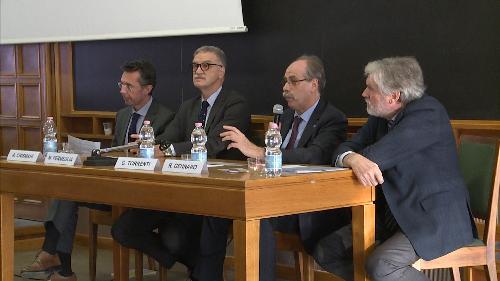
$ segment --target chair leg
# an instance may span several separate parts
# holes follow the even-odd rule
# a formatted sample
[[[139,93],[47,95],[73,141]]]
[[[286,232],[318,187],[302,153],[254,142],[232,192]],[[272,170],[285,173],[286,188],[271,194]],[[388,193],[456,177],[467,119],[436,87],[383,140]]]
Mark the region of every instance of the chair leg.
[[[487,280],[492,281],[497,281],[497,277],[496,262],[495,260],[489,262],[488,263],[485,267],[485,274],[487,271]]]
[[[314,261],[312,257],[307,254],[308,253],[298,251],[294,251],[295,268],[296,276],[296,280],[299,281],[314,281]]]
[[[472,281],[473,279],[472,275],[473,273],[472,267],[468,266],[470,267],[464,267],[463,269],[463,273],[462,277],[464,277],[464,281]]]
[[[164,267],[159,264],[159,281],[167,281],[167,268]]]
[[[298,281],[304,281],[303,277],[304,275],[303,261],[304,255],[303,257],[303,253],[298,251],[294,251],[295,270],[296,275],[295,280]]]
[[[147,257],[148,265],[148,269],[151,270],[157,271],[155,270],[157,270],[156,266],[156,262],[155,261],[152,257],[148,256]]]
[[[90,225],[88,234],[89,236],[89,272],[90,281],[96,281],[96,269],[97,247],[97,237],[98,225],[93,223],[92,222],[90,218],[89,225]]]
[[[135,254],[135,259],[134,257],[135,263],[135,280],[138,281],[142,281],[143,279],[143,256],[142,252],[138,251],[139,250],[134,250]]]
[[[303,253],[303,274],[304,272],[303,279],[305,281],[314,281],[314,260],[311,256],[306,253]]]
[[[452,271],[453,279],[455,281],[461,281],[460,273],[460,269],[457,267],[452,267]]]

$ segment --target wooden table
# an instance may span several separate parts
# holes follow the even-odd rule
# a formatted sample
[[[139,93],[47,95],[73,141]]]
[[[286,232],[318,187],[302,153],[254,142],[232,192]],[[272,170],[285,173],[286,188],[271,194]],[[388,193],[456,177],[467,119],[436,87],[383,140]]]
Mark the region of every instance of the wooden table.
[[[105,203],[117,206],[152,209],[222,217],[234,220],[235,268],[236,280],[258,281],[259,271],[259,235],[260,219],[270,217],[351,206],[353,211],[353,248],[355,275],[355,281],[367,280],[364,270],[364,263],[366,255],[374,245],[375,209],[373,202],[375,198],[374,189],[361,186],[349,170],[321,173],[294,175],[286,175],[276,178],[266,178],[248,173],[230,174],[211,167],[206,175],[192,175],[170,174],[159,172],[135,172],[98,167],[70,167],[8,162],[0,159],[0,248],[1,280],[8,281],[13,280],[14,232],[13,216],[14,194],[32,195],[86,202]],[[114,264],[115,280],[128,280],[128,263],[128,250],[114,243]],[[121,208],[114,208],[114,216],[118,215]]]

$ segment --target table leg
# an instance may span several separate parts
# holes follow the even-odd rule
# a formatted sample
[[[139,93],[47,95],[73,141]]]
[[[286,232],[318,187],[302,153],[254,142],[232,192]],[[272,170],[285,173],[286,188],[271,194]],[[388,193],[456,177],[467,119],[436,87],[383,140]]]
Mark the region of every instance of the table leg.
[[[373,249],[375,241],[375,204],[367,204],[369,205],[364,205],[352,207],[353,250],[354,272],[354,281],[362,281],[369,280],[366,274],[364,267],[366,259],[369,254]]]
[[[234,220],[233,225],[234,248],[235,254],[235,280],[240,281],[259,281],[259,242],[260,220],[252,220],[248,221]]]
[[[0,276],[1,280],[6,281],[13,281],[14,257],[14,197],[12,193],[0,193],[0,267]]]
[[[113,263],[114,281],[129,281],[129,249],[122,246],[113,239]],[[122,207],[112,206],[112,217],[114,222],[126,209]]]

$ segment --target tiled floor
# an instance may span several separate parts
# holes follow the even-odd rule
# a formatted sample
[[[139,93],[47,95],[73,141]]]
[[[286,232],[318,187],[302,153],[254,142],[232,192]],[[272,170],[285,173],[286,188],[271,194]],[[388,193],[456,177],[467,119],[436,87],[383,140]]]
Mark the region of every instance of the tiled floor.
[[[78,281],[89,281],[88,256],[88,251],[86,247],[76,246],[73,253],[72,260],[73,271],[77,274]],[[112,251],[100,249],[98,252],[97,263],[97,281],[108,281],[112,280]],[[15,272],[17,275],[22,267],[32,262],[37,252],[36,250],[32,250],[28,251],[15,251]],[[168,281],[185,281],[187,277],[185,272],[185,268],[181,265],[175,265],[173,269],[167,273]],[[153,281],[158,280],[155,272],[145,272],[144,281]],[[15,276],[14,281],[20,281],[31,280],[29,279],[25,279]],[[131,255],[130,268],[134,269],[133,255]],[[133,276],[130,280],[134,280]]]

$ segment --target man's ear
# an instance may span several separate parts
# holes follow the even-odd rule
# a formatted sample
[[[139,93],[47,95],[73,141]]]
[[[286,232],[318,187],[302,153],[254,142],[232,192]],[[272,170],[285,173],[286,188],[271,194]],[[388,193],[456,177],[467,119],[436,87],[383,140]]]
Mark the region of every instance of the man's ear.
[[[151,94],[151,92],[153,88],[153,86],[151,85],[147,85],[143,87],[145,88],[145,89],[148,94]]]
[[[395,103],[401,102],[401,91],[396,91],[398,92],[393,92],[391,95],[391,100]]]

